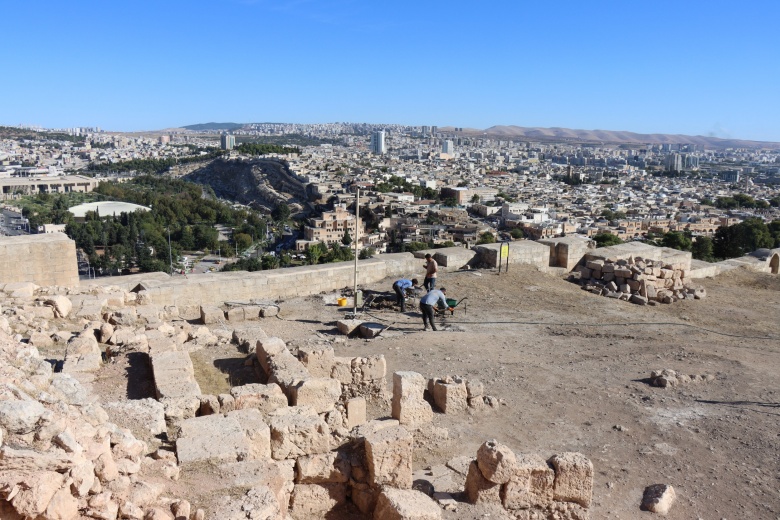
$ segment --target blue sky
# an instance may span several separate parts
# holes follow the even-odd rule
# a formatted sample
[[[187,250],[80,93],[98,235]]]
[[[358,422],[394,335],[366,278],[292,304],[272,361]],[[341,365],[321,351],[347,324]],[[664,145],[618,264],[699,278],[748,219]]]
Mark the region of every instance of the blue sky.
[[[47,127],[96,126],[112,130],[148,130],[206,122],[326,122],[341,121],[486,128],[497,124],[670,133],[780,141],[780,39],[777,32],[780,3],[774,0],[754,1],[477,1],[258,0],[52,1],[6,2],[0,10],[5,41],[0,48],[0,124],[35,124]]]

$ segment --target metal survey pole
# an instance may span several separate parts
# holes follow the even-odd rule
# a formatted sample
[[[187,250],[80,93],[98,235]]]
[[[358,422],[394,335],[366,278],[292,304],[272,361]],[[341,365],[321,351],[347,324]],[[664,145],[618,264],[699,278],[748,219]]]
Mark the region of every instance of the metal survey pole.
[[[357,291],[357,274],[359,238],[359,187],[356,192],[356,209],[355,214],[356,218],[355,237],[354,242],[355,246],[354,261],[354,276],[353,299],[353,317],[357,316],[357,302],[358,298]]]

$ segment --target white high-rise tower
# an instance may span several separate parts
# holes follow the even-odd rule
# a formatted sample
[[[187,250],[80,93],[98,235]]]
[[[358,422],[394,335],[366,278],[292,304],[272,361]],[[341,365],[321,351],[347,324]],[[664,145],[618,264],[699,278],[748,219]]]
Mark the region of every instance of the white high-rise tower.
[[[372,153],[379,155],[386,154],[385,135],[385,130],[373,132],[371,137],[370,148]]]

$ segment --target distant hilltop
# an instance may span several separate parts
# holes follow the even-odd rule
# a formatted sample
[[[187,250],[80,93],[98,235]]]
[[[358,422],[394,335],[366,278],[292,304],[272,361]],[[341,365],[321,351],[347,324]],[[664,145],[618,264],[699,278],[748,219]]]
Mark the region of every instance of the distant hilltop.
[[[181,127],[188,130],[197,131],[207,131],[212,130],[216,131],[223,130],[233,130],[241,128],[246,125],[242,123],[222,123],[210,122],[208,123],[189,125]]]
[[[555,141],[574,141],[596,143],[604,143],[669,144],[693,144],[706,148],[780,148],[780,143],[720,138],[708,136],[692,136],[676,134],[643,134],[625,131],[589,130],[570,129],[557,127],[549,128],[510,126],[497,125],[483,130],[465,129],[460,133],[474,136],[478,134],[482,134],[492,137],[501,137],[509,139],[523,138],[532,140]],[[438,130],[445,132],[452,131],[453,127],[443,127]]]

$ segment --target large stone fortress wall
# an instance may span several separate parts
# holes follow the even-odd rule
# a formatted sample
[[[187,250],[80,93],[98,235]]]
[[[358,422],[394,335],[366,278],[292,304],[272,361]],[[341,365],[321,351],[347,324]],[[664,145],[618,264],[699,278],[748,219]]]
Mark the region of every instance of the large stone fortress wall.
[[[41,286],[60,286],[77,287],[79,282],[75,243],[62,233],[30,235],[0,238],[0,283],[31,282]]]

